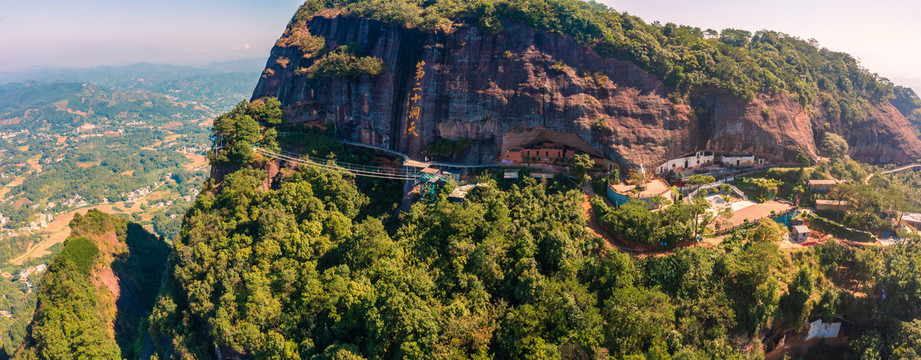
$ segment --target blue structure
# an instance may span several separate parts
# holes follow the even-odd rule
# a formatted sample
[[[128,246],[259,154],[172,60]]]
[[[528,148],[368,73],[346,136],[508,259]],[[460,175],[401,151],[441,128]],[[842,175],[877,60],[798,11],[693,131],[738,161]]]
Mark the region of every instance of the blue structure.
[[[606,190],[607,196],[613,203],[619,207],[633,199],[631,197],[615,192],[611,186],[606,186]]]
[[[791,225],[790,223],[792,219],[798,216],[799,212],[798,210],[794,210],[792,211],[777,217],[774,219],[777,223],[781,224],[785,227],[789,227]]]

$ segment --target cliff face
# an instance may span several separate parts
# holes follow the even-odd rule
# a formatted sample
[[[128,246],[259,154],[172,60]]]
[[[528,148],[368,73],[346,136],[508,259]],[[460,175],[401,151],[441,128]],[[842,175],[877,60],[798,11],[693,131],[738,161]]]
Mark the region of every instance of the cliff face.
[[[694,107],[672,102],[664,82],[631,63],[603,57],[565,35],[548,33],[510,22],[500,34],[488,34],[474,26],[459,26],[448,32],[431,33],[384,24],[374,20],[329,14],[312,18],[306,25],[311,34],[324,37],[328,50],[354,42],[386,63],[387,71],[377,76],[311,78],[295,70],[307,68],[317,60],[305,57],[298,47],[275,46],[253,98],[278,96],[293,122],[318,122],[334,127],[341,138],[392,148],[421,159],[425,145],[440,139],[455,140],[467,137],[476,145],[461,154],[459,161],[471,163],[493,163],[503,151],[539,140],[560,142],[632,166],[642,164],[649,168],[673,157],[703,149],[726,153],[752,153],[776,162],[792,159],[800,150],[815,158],[824,131],[833,130],[845,135],[856,159],[869,162],[910,162],[921,158],[921,142],[912,133],[905,118],[888,103],[876,104],[870,120],[844,130],[844,126],[819,114],[808,114],[799,103],[785,94],[761,95],[748,104],[726,96],[715,95],[693,102]],[[415,105],[419,107],[418,120],[410,112]]]

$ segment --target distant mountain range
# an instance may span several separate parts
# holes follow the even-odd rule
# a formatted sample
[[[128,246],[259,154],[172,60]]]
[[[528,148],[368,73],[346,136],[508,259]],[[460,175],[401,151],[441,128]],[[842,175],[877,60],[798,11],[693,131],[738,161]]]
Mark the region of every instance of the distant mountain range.
[[[139,90],[160,93],[171,96],[183,101],[192,101],[207,105],[219,112],[227,110],[237,102],[248,98],[259,79],[259,75],[265,65],[265,59],[246,59],[218,62],[200,66],[189,66],[141,63],[123,66],[102,66],[90,68],[66,68],[60,69],[46,68],[15,72],[0,72],[0,85],[25,82],[48,83],[91,83],[115,90]]]
[[[65,82],[89,82],[101,84],[112,84],[127,78],[133,79],[142,78],[149,81],[154,81],[159,79],[192,76],[234,73],[256,73],[261,72],[265,65],[265,58],[256,58],[216,62],[199,66],[192,66],[142,63],[120,66],[101,66],[89,68],[38,68],[21,71],[5,72],[0,72],[0,85],[13,82],[33,81],[50,82],[60,81]]]

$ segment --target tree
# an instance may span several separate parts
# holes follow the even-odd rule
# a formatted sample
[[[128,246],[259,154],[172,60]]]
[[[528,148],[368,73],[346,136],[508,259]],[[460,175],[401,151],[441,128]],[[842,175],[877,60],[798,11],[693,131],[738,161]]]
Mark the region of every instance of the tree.
[[[254,120],[250,115],[244,115],[243,116],[237,117],[235,123],[236,135],[234,140],[240,142],[245,142],[251,144],[259,140],[260,134],[260,128],[259,123]]]
[[[628,175],[630,179],[634,181],[637,187],[641,189],[644,188],[645,183],[645,179],[644,175],[639,172],[638,170],[634,169],[630,169]]]
[[[574,155],[568,160],[572,167],[573,173],[580,185],[587,181],[587,175],[588,171],[594,167],[594,162],[588,154],[582,153]]]
[[[898,328],[898,332],[894,334],[892,343],[890,345],[891,358],[896,359],[916,359],[921,358],[921,319],[916,319],[910,322],[902,322]]]
[[[276,126],[282,124],[284,118],[284,114],[282,110],[280,101],[275,97],[270,97],[265,100],[265,103],[258,115],[260,121],[270,126]]]
[[[906,196],[908,191],[897,185],[893,185],[885,190],[883,194],[880,198],[885,202],[886,209],[898,214],[898,218],[897,227],[901,225],[903,216],[905,212],[910,212],[916,210]]]
[[[879,360],[883,358],[881,354],[882,350],[882,336],[877,330],[869,330],[856,339],[850,342],[849,346],[854,359],[865,360]]]
[[[749,239],[753,242],[759,242],[778,243],[782,241],[785,231],[777,222],[769,218],[761,218],[756,224],[749,233]]]
[[[696,239],[698,237],[700,228],[705,228],[717,216],[707,211],[710,206],[709,202],[705,199],[699,197],[694,199],[691,208],[694,214],[694,235]],[[702,214],[704,218],[700,218]]]
[[[611,336],[607,337],[607,346],[614,354],[627,355],[641,353],[651,345],[654,340],[663,338],[674,328],[675,315],[673,306],[668,296],[658,291],[632,287],[615,289],[610,299],[605,302],[602,313],[608,321],[607,333]]]
[[[608,176],[608,181],[615,183],[619,182],[620,180],[620,172],[618,168],[612,169]]]
[[[841,160],[847,157],[849,149],[849,146],[844,138],[837,134],[828,132],[823,139],[823,150],[828,157],[835,161]]]
[[[797,272],[792,282],[788,286],[788,293],[781,297],[780,304],[781,310],[787,315],[788,319],[793,325],[798,327],[806,323],[807,317],[811,312],[814,303],[809,301],[815,286],[815,280],[811,271],[805,267],[801,267]]]
[[[799,152],[796,157],[796,162],[798,166],[802,168],[811,166],[811,161],[805,153],[801,152]]]
[[[699,187],[700,186],[712,183],[716,181],[715,177],[708,175],[697,174],[691,175],[688,179],[688,183]]]
[[[743,47],[749,43],[752,36],[751,32],[743,30],[733,29],[724,29],[720,34],[719,41],[725,44],[732,46],[739,47]]]

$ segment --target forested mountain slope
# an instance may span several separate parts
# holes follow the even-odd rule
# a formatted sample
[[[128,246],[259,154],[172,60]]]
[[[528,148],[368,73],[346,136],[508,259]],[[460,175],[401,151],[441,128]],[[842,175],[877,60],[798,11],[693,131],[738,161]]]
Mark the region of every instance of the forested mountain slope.
[[[849,346],[816,345],[797,354],[810,359],[858,358],[863,354],[897,358],[921,354],[921,344],[914,335],[921,327],[921,249],[917,242],[885,248],[854,248],[833,242],[794,250],[780,248],[785,232],[775,221],[763,220],[727,235],[719,246],[680,249],[662,256],[634,257],[614,250],[586,229],[582,189],[564,177],[541,181],[525,177],[513,182],[484,174],[462,204],[448,201],[450,186],[440,191],[434,203],[419,202],[395,218],[384,202],[402,193],[377,181],[360,180],[336,173],[302,168],[242,151],[235,145],[263,141],[268,133],[280,134],[276,146],[322,157],[356,161],[347,149],[328,138],[334,131],[321,132],[261,121],[260,106],[242,107],[218,119],[221,129],[244,129],[243,124],[260,121],[261,130],[212,155],[219,169],[185,219],[181,237],[174,245],[167,283],[149,321],[159,358],[289,359],[485,359],[761,359],[783,336],[797,331],[813,319],[847,319],[846,333],[852,340]],[[691,205],[673,205],[658,231],[689,237],[694,216]]]
[[[50,265],[39,290],[38,305],[25,347],[17,354],[16,358],[66,359],[89,358],[95,359],[132,358],[141,357],[147,337],[145,325],[161,284],[169,247],[164,241],[123,218],[111,216],[91,209],[85,216],[76,216],[71,223],[72,235]]]
[[[801,150],[815,159],[826,132],[845,136],[855,159],[874,163],[913,162],[921,157],[921,141],[910,131],[905,117],[890,104],[893,84],[861,67],[853,56],[818,47],[816,43],[773,31],[748,32],[730,29],[717,32],[672,24],[645,24],[641,19],[608,9],[603,5],[575,0],[482,1],[478,2],[432,1],[310,0],[299,10],[273,51],[253,98],[278,97],[293,120],[335,126],[338,137],[393,148],[417,157],[431,142],[470,139],[474,143],[458,157],[469,162],[492,162],[504,151],[535,141],[568,139],[566,145],[592,151],[628,166],[657,166],[665,159],[703,148],[723,153],[752,153],[776,162],[790,161]]]

